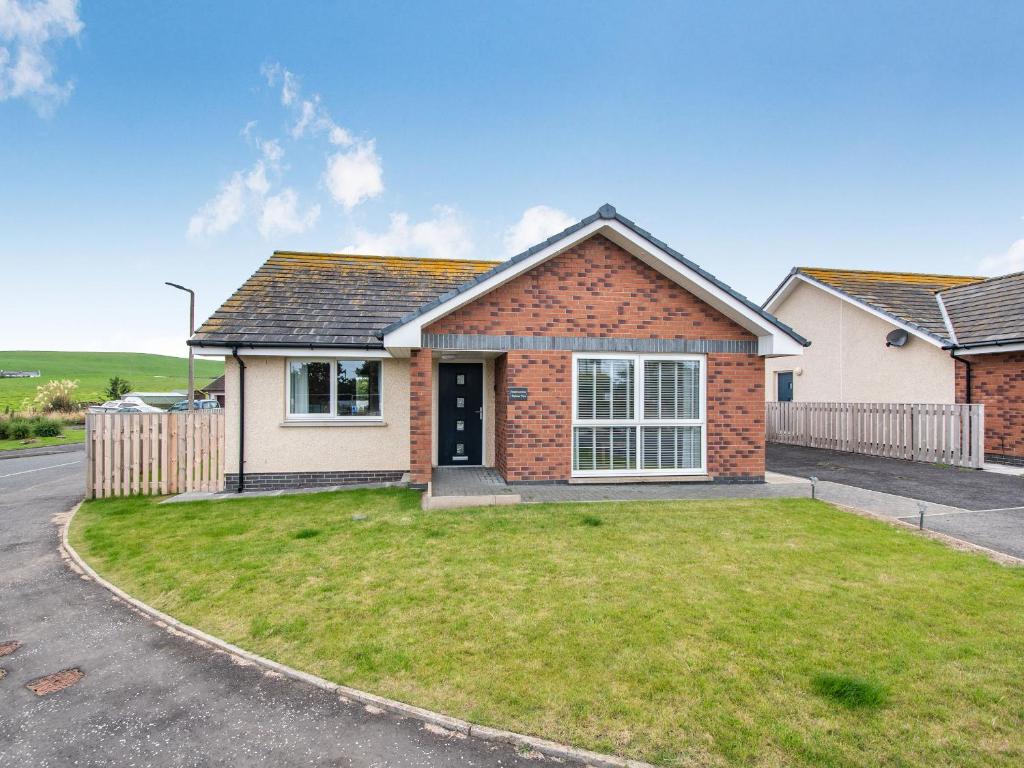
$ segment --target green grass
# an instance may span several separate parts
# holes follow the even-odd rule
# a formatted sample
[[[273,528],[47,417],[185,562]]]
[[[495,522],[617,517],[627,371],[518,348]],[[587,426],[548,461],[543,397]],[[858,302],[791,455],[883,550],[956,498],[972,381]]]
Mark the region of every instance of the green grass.
[[[414,492],[392,489],[158,506],[145,497],[84,504],[71,529],[72,542],[101,574],[163,611],[248,649],[332,680],[475,721],[667,765],[758,766],[1016,766],[1024,763],[1024,569],[1010,569],[893,527],[808,500],[752,500],[503,507],[423,513]]]
[[[0,440],[0,452],[5,451],[33,448],[49,447],[57,445],[64,445],[84,442],[85,436],[85,430],[81,428],[65,427],[61,436],[57,437],[33,437],[23,440],[16,440],[12,439]]]
[[[80,380],[75,396],[77,400],[95,401],[103,399],[102,393],[112,376],[118,375],[128,380],[136,391],[183,391],[187,386],[187,359],[168,356],[136,353],[51,352],[35,351],[0,351],[0,370],[41,370],[40,378],[0,379],[0,410],[6,407],[19,409],[26,398],[34,398],[37,386],[54,379]],[[195,364],[196,387],[201,387],[223,373],[223,363],[215,360],[196,359]]]

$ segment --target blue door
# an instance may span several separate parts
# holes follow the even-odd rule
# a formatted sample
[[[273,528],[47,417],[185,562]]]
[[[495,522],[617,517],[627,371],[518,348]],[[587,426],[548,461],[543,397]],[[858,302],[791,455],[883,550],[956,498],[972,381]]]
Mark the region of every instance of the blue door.
[[[790,371],[777,373],[777,399],[781,402],[789,402],[793,400],[793,373]]]

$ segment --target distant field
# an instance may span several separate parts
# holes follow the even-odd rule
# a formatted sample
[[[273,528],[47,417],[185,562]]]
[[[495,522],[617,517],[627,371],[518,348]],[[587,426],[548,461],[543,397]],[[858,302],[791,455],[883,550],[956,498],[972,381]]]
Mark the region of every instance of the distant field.
[[[18,409],[24,400],[35,396],[36,387],[52,379],[77,379],[80,383],[75,397],[80,400],[100,400],[110,377],[117,375],[128,380],[136,391],[184,391],[187,386],[187,359],[153,354],[128,353],[23,351],[0,351],[0,370],[41,370],[40,378],[0,379],[0,410],[7,406]],[[199,388],[223,373],[223,363],[215,360],[196,359],[195,370],[196,387]]]

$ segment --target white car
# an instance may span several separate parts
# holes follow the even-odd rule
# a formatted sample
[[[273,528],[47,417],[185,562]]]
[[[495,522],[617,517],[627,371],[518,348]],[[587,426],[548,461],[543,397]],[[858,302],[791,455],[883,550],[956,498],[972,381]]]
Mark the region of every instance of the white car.
[[[144,403],[139,397],[129,397],[119,400],[113,400],[105,402],[101,405],[91,406],[88,408],[90,413],[161,413],[162,409],[157,408]]]

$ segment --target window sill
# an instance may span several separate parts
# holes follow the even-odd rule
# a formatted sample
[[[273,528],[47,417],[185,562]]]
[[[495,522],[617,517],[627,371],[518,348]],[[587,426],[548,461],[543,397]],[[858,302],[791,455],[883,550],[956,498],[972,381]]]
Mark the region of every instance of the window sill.
[[[338,418],[336,419],[287,419],[281,422],[278,426],[285,427],[385,427],[389,424],[382,419],[346,419]]]

